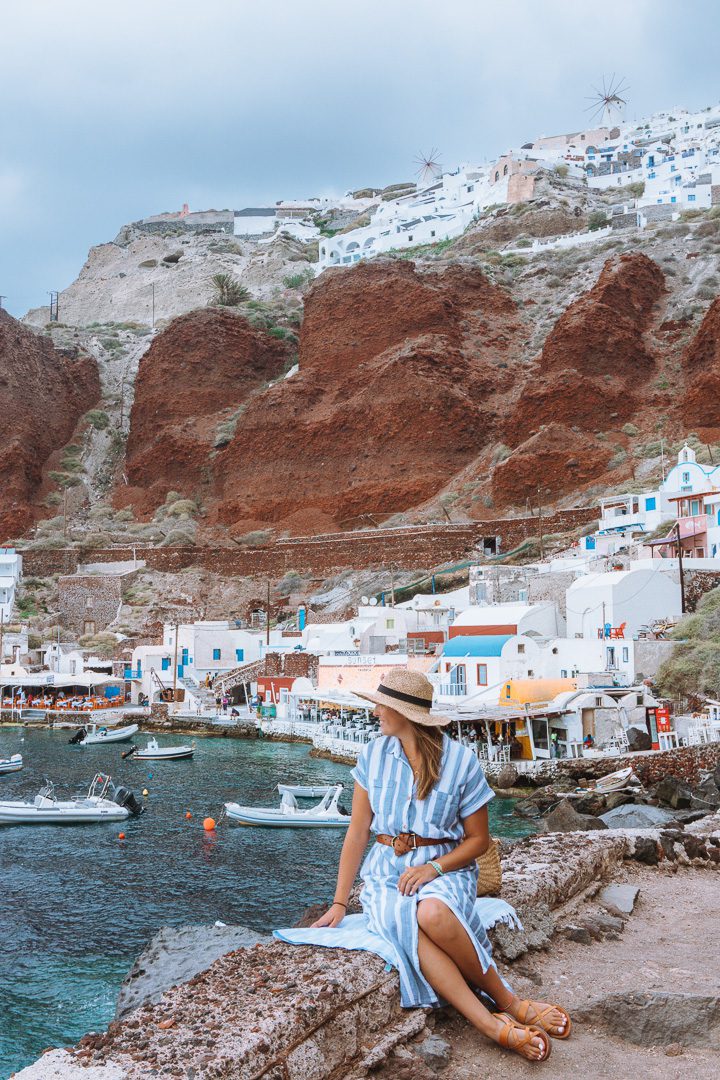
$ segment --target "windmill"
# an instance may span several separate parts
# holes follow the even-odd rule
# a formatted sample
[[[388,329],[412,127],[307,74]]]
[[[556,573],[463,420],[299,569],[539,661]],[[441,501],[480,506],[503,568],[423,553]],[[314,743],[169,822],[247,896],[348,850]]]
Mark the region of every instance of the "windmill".
[[[420,153],[416,156],[414,160],[418,167],[416,171],[420,187],[426,186],[439,178],[442,174],[442,169],[439,152],[437,148],[432,148],[428,154]]]
[[[624,115],[624,109],[627,104],[626,98],[622,96],[629,88],[624,79],[617,79],[614,72],[612,76],[607,82],[604,75],[601,88],[593,86],[593,94],[586,97],[591,103],[584,111],[591,112],[591,124],[599,119],[601,124],[611,126],[622,120]]]

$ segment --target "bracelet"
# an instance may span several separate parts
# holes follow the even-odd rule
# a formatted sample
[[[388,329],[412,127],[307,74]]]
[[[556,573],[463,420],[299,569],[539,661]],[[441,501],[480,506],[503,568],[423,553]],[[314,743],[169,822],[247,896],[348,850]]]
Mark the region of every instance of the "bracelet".
[[[438,876],[444,876],[444,871],[438,861],[430,860],[427,865],[431,866],[435,870]]]
[[[342,906],[346,911],[348,905],[341,902],[335,901],[333,901],[331,905],[332,906]]]

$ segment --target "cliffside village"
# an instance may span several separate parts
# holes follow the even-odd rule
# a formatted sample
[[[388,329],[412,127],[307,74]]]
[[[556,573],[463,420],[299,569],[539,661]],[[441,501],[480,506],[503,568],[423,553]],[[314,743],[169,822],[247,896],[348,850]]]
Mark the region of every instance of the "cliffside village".
[[[555,239],[534,241],[531,248],[571,247],[602,239],[617,229],[644,228],[651,220],[676,220],[682,210],[705,209],[720,203],[720,105],[693,112],[683,108],[658,112],[639,121],[625,122],[620,108],[611,106],[603,111],[600,126],[565,134],[540,137],[509,150],[487,164],[463,164],[444,172],[439,162],[431,162],[419,184],[399,184],[383,190],[366,189],[337,198],[328,197],[278,201],[275,205],[234,210],[190,212],[186,204],[181,211],[148,217],[137,225],[150,233],[168,228],[215,229],[267,245],[284,234],[302,242],[319,241],[318,272],[335,265],[351,265],[365,258],[459,237],[477,216],[494,207],[524,203],[534,198],[540,173],[544,170],[586,182],[589,190],[629,189],[627,205],[614,205],[590,233],[585,230]],[[362,215],[351,227],[323,231],[321,218],[329,212]]]
[[[254,723],[267,735],[300,737],[333,754],[353,758],[378,731],[368,705],[352,691],[375,688],[392,666],[403,664],[426,673],[435,686],[435,707],[453,717],[455,735],[473,746],[491,773],[511,761],[519,772],[531,772],[554,758],[618,754],[630,749],[668,748],[720,740],[720,703],[710,700],[701,712],[672,716],[669,703],[655,698],[651,680],[674,646],[668,635],[694,598],[716,586],[720,576],[720,466],[701,465],[687,443],[657,489],[603,499],[595,527],[560,555],[526,566],[470,560],[467,585],[450,592],[422,591],[399,603],[391,591],[364,598],[350,618],[321,622],[302,600],[292,620],[268,627],[265,610],[256,610],[247,621],[164,624],[161,642],[136,646],[120,660],[107,660],[56,639],[31,652],[26,628],[6,630],[23,566],[19,553],[2,551],[2,633],[0,679],[4,719],[113,724],[130,713],[225,727]],[[122,578],[132,569],[120,563],[85,568],[65,580],[72,602],[66,614],[79,632],[111,630],[119,608]],[[122,636],[117,634],[117,654],[123,657]]]

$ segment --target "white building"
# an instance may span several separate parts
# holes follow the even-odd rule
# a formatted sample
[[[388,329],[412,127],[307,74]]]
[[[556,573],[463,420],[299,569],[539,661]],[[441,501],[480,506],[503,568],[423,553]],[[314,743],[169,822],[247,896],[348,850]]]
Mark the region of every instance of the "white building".
[[[73,646],[61,643],[46,642],[42,647],[43,651],[43,664],[50,671],[59,675],[81,675],[85,670],[85,664],[83,652]]]
[[[449,630],[449,637],[490,635],[511,636],[517,634],[533,634],[545,637],[556,636],[564,632],[564,621],[555,604],[548,602],[531,603],[504,603],[488,605],[474,605],[467,608],[458,615]]]
[[[674,574],[666,572],[660,565],[657,569],[637,569],[586,574],[575,580],[567,590],[567,636],[594,639],[605,633],[606,626],[612,628],[610,643],[617,638],[619,644],[655,620],[679,618],[681,611],[681,598],[679,582]]]
[[[0,617],[4,623],[10,622],[15,601],[16,588],[22,573],[22,556],[12,548],[0,548]]]
[[[141,695],[151,701],[158,699],[163,688],[183,687],[193,699],[190,705],[197,704],[204,695],[201,687],[207,676],[211,679],[232,669],[260,658],[263,633],[239,628],[226,621],[201,621],[193,624],[181,624],[176,628],[174,624],[164,624],[163,641],[160,645],[138,646],[133,650],[131,664],[125,669],[125,679],[131,682],[131,699],[135,704]],[[177,657],[177,670],[173,669]]]

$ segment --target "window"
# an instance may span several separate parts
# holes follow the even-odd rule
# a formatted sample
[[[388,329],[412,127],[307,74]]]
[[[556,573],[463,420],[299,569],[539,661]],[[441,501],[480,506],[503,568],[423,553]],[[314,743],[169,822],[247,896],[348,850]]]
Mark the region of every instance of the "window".
[[[503,175],[507,175],[508,171],[508,166],[506,163],[503,170]]]
[[[688,472],[683,472],[682,477],[683,484],[684,483],[689,483],[690,479],[690,475],[688,470]]]
[[[699,509],[700,504],[698,499],[694,499],[690,501],[690,516],[698,516],[700,512]]]
[[[242,662],[244,659],[244,649],[236,648],[235,653],[237,662]]]
[[[214,649],[213,650],[213,660],[216,661],[216,660],[220,660],[221,656],[221,649],[217,648],[216,648]]]
[[[477,682],[479,686],[487,686],[487,664],[477,664]]]
[[[162,657],[161,660],[161,670],[166,671],[170,669],[170,657]]]
[[[694,194],[690,194],[689,196],[688,194],[688,201],[696,201],[696,197]]]
[[[622,650],[622,659],[624,663],[629,663],[629,647],[625,646]]]
[[[567,678],[567,669],[561,669],[560,673],[560,677],[564,679],[565,678]]]
[[[518,644],[517,649],[518,655],[524,654],[525,652],[525,645],[521,643],[522,644]]]
[[[527,673],[527,677],[530,678],[534,677],[534,672],[532,669],[528,669]]]
[[[386,629],[391,630],[395,628],[395,619],[393,618],[389,618],[387,619],[386,620]]]
[[[413,240],[413,235],[408,235],[408,242],[412,242]]]
[[[645,500],[645,510],[647,511],[656,510],[656,497],[647,497]]]

